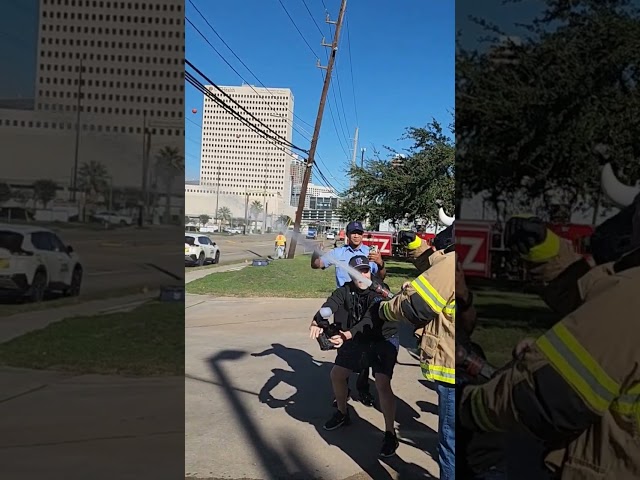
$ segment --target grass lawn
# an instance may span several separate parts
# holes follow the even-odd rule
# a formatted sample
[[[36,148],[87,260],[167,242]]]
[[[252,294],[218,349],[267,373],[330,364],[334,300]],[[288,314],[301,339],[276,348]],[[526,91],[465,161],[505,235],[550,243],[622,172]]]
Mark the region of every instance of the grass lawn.
[[[182,302],[170,303],[150,302],[131,311],[91,317],[75,317],[51,324],[44,329],[31,332],[0,345],[0,365],[36,369],[47,369],[80,373],[110,374],[150,376],[184,375],[184,306]]]
[[[486,290],[475,291],[475,304],[478,315],[478,323],[473,335],[473,340],[483,348],[489,361],[496,366],[500,366],[508,362],[511,358],[511,351],[518,341],[526,337],[539,337],[556,319],[553,314],[537,295]]]
[[[221,296],[252,297],[271,297],[312,298],[327,297],[335,288],[335,271],[334,267],[324,270],[312,270],[310,266],[310,255],[298,255],[292,260],[278,260],[265,267],[257,267],[249,266],[239,271],[213,273],[203,278],[191,282],[186,285],[186,292],[193,294],[205,294]],[[418,273],[411,263],[403,262],[387,262],[387,269],[388,273],[385,281],[394,292],[399,291],[402,284],[407,280],[413,279]]]

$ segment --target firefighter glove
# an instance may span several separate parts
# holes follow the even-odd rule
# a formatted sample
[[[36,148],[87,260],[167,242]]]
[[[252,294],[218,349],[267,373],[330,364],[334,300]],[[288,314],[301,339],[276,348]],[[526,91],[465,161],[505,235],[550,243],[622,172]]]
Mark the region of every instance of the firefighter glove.
[[[547,229],[545,223],[537,217],[512,217],[506,222],[504,237],[505,246],[513,251],[523,255],[528,255],[532,248],[541,244],[545,241],[547,234]]]
[[[398,237],[398,242],[405,247],[409,247],[408,246],[416,241],[416,233],[411,231],[400,231]]]

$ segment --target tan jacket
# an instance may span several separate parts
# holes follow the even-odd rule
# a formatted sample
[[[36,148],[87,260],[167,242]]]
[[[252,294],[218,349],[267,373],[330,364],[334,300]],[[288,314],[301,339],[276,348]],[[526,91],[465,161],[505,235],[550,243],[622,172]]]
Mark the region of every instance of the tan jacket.
[[[430,267],[414,280],[409,286],[393,299],[381,303],[379,312],[381,316],[389,321],[405,320],[417,327],[423,327],[421,338],[421,365],[424,377],[430,380],[455,385],[455,252],[445,253],[436,250],[429,258]]]
[[[502,431],[525,430],[556,448],[547,455],[546,464],[563,480],[628,480],[640,478],[640,324],[636,316],[640,309],[640,267],[615,274],[609,264],[594,268],[578,281],[584,304],[562,320],[537,340],[524,357],[505,369],[484,385],[467,387],[463,392],[457,419],[465,427],[481,431]]]

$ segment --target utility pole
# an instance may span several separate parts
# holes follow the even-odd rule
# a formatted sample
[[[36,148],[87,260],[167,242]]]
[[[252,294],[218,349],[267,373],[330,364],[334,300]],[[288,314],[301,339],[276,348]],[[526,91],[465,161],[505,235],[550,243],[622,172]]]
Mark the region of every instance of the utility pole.
[[[355,132],[353,148],[351,167],[353,168],[356,167],[356,161],[358,138],[359,131],[359,127],[356,127]],[[353,185],[353,175],[350,175],[349,183],[350,189]]]
[[[303,179],[294,226],[294,233],[292,237],[288,253],[288,259],[293,259],[295,255],[305,201],[308,185],[310,180],[321,127],[324,110],[331,79],[331,76],[336,57],[341,29],[346,8],[347,0],[342,0],[338,17],[336,22],[332,22],[327,18],[326,23],[335,24],[335,31],[333,41],[331,45],[326,44],[322,41],[322,47],[331,47],[331,52],[328,63],[326,67],[321,66],[318,58],[317,65],[320,68],[326,69],[326,73],[312,139],[309,152],[306,168]]]
[[[82,103],[83,70],[83,56],[79,63],[79,69],[78,84],[76,108],[76,129],[74,161],[73,177],[72,182],[72,201],[75,203],[76,199],[78,169],[79,151],[80,129],[80,123]]]
[[[366,148],[362,148],[361,151],[361,168],[364,168],[364,155],[366,151]]]

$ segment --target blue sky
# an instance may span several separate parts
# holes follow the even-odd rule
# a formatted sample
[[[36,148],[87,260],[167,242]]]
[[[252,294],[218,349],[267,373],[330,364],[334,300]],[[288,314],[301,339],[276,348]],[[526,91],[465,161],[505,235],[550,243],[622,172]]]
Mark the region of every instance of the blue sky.
[[[318,164],[332,184],[340,190],[349,185],[345,173],[350,155],[355,127],[359,125],[359,146],[367,149],[366,156],[372,153],[372,146],[383,151],[383,145],[398,148],[409,147],[408,142],[399,140],[407,126],[423,126],[434,117],[446,126],[454,105],[454,51],[455,19],[454,2],[450,0],[359,1],[351,0],[347,7],[346,26],[342,31],[337,63],[338,76],[334,73],[331,92],[324,116],[318,149],[322,161]],[[192,1],[235,52],[267,87],[291,88],[295,99],[295,114],[310,125],[315,121],[322,85],[322,77],[314,56],[295,29],[278,0],[246,0],[241,2]],[[186,29],[186,58],[219,85],[240,85],[242,81],[187,22]],[[186,140],[186,179],[198,179],[199,171],[202,95],[187,83],[185,90]],[[301,0],[282,0],[290,14],[325,66],[327,57],[320,46],[321,36]],[[225,47],[186,0],[186,15],[249,83],[260,86],[258,82]],[[335,21],[340,4],[340,0],[305,0],[316,21],[330,42],[329,26],[324,22],[324,3]],[[294,132],[293,143],[308,149],[309,141]],[[355,113],[349,53],[350,45],[358,122]],[[294,124],[311,133],[312,128],[296,119]],[[198,108],[197,115],[190,111]]]
[[[38,0],[21,0],[12,2],[3,2],[3,13],[0,17],[0,41],[3,45],[0,49],[0,61],[6,68],[11,70],[11,75],[0,75],[0,98],[35,98],[35,89],[37,54],[38,24],[39,4]]]

